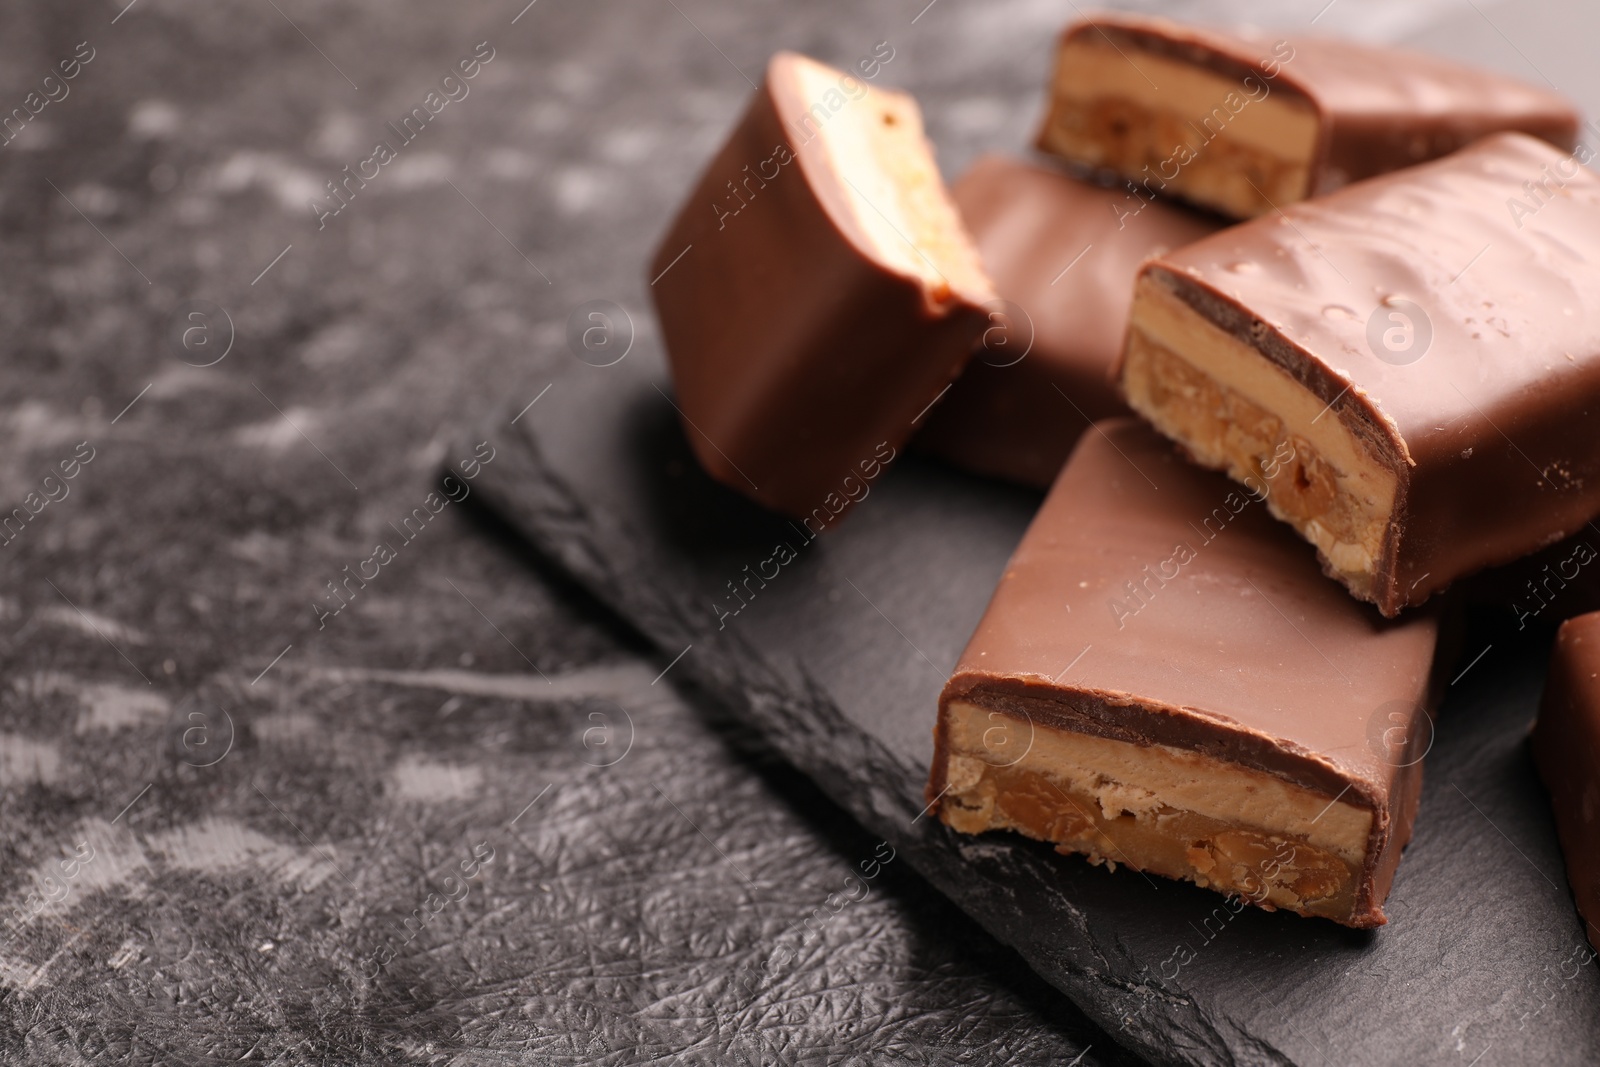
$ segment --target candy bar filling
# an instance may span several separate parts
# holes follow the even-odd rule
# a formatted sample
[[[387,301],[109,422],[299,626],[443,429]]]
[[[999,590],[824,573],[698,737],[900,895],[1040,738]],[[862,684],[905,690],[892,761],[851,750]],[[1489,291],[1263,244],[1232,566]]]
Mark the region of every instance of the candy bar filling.
[[[1290,91],[1274,89],[1260,76],[1232,77],[1141,48],[1129,38],[1117,42],[1093,29],[1070,38],[1062,46],[1053,86],[1053,106],[1040,140],[1046,150],[1092,166],[1108,168],[1163,191],[1214,207],[1236,217],[1252,217],[1307,196],[1320,123],[1308,101]]]
[[[982,298],[993,296],[975,250],[946,191],[924,133],[919,108],[909,95],[868,88],[864,97],[848,101],[838,113],[819,123],[816,103],[792,121],[792,132],[803,147],[814,147],[828,162],[819,172],[833,177],[854,221],[869,241],[872,253],[886,265],[922,280],[936,302],[950,300],[952,290],[970,292]],[[840,92],[840,72],[804,57],[794,56],[791,69],[802,100],[823,101]],[[810,146],[807,137],[816,136],[816,146]]]
[[[1261,772],[1230,765],[1193,751],[1162,744],[1138,744],[1050,727],[966,700],[952,703],[948,717],[950,764],[941,813],[946,824],[966,834],[998,829],[1014,830],[1115,868],[1118,863],[1250,899],[1255,903],[1338,920],[1352,914],[1370,837],[1373,812],[1346,799],[1338,799]]]
[[[1388,454],[1377,430],[1361,436],[1277,362],[1217,324],[1174,292],[1178,280],[1163,271],[1150,271],[1137,283],[1121,380],[1131,407],[1169,436],[1182,442],[1201,464],[1224,471],[1242,483],[1266,486],[1266,507],[1312,542],[1356,596],[1370,600],[1393,508],[1400,459]]]

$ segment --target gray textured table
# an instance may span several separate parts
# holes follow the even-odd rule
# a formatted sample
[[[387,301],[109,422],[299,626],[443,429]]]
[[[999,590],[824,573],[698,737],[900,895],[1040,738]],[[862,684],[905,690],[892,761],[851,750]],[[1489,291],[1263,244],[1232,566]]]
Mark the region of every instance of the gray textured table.
[[[0,856],[0,1057],[9,1063],[1127,1063],[1108,1037],[713,706],[657,677],[669,665],[480,514],[464,473],[460,428],[515,399],[535,400],[576,366],[564,340],[572,308],[600,297],[643,311],[640,265],[690,173],[720,140],[770,51],[786,46],[847,63],[883,39],[896,49],[885,80],[917,91],[949,174],[984,149],[1022,145],[1033,121],[1051,33],[1071,9],[1032,1],[717,6],[706,2],[325,3],[36,0],[0,10],[0,115],[20,107],[0,146],[0,306],[7,355],[0,381],[0,516],[25,509],[0,538]],[[1597,98],[1578,33],[1562,39],[1558,12],[1520,16],[1339,0],[1318,26],[1385,38],[1426,31],[1504,66],[1521,62],[1493,27],[1541,25],[1573,93]],[[455,95],[375,171],[373,145],[438,89]],[[1321,0],[1290,16],[1266,3],[1238,12],[1308,21]],[[465,87],[440,84],[459,61],[479,59]]]

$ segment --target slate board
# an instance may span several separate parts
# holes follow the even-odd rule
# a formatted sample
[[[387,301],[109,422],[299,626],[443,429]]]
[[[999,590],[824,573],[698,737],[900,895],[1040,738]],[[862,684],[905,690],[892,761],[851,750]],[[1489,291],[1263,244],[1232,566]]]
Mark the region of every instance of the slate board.
[[[907,455],[836,532],[807,544],[796,527],[708,481],[688,453],[657,356],[645,341],[620,365],[565,375],[512,425],[503,417],[483,432],[505,453],[482,480],[484,496],[531,542],[673,658],[670,674],[705,687],[764,732],[782,753],[909,862],[1126,1046],[1161,1064],[1486,1063],[1513,1050],[1527,1063],[1590,1063],[1600,1056],[1600,968],[1589,962],[1544,799],[1525,745],[1542,683],[1549,633],[1519,640],[1487,619],[1466,633],[1462,665],[1490,646],[1450,690],[1427,763],[1421,813],[1387,907],[1392,923],[1378,932],[1357,932],[1283,913],[1230,912],[1213,893],[1123,869],[1114,874],[1009,835],[962,838],[920,813],[936,698],[1038,499]],[[726,585],[769,556],[782,541],[799,555],[738,611]]]

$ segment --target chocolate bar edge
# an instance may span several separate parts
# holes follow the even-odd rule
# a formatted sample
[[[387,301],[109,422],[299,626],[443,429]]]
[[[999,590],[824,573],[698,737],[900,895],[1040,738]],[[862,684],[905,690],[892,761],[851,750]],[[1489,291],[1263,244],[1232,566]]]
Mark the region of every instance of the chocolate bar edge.
[[[1331,110],[1313,87],[1304,82],[1284,59],[1270,73],[1262,60],[1247,61],[1224,51],[1226,44],[1207,37],[1214,34],[1225,42],[1231,37],[1226,30],[1190,25],[1155,16],[1106,12],[1091,14],[1060,32],[1054,49],[1057,63],[1069,40],[1097,31],[1116,48],[1117,41],[1239,81],[1251,77],[1273,80],[1277,91],[1293,95],[1318,116],[1318,134],[1314,153],[1308,164],[1306,198],[1323,195],[1346,184],[1392,171],[1393,165],[1351,166],[1366,154],[1358,147],[1371,139],[1370,119],[1341,130],[1336,110]],[[1552,104],[1559,100],[1565,107],[1542,118],[1498,128],[1519,130],[1569,152],[1575,147],[1582,118],[1574,106],[1558,94],[1550,94]],[[1047,136],[1057,108],[1052,85],[1049,104],[1033,142],[1038,150],[1051,154]],[[1465,146],[1470,140],[1457,140],[1454,148],[1419,159],[1404,161],[1401,165],[1420,163]],[[1327,174],[1337,169],[1351,171],[1334,185],[1328,185]],[[1498,78],[1512,80],[1496,72],[1484,72]],[[1292,55],[1295,40],[1286,39]],[[1316,38],[1305,38],[1302,43],[1313,44]],[[1404,128],[1399,122],[1392,124],[1397,131]],[[1131,185],[1134,180],[1118,176]]]
[[[787,166],[800,171],[778,195],[803,198],[810,214],[831,238],[833,254],[846,265],[849,276],[836,287],[851,295],[844,303],[856,321],[880,321],[888,314],[910,313],[900,348],[918,357],[901,361],[912,367],[944,366],[942,376],[933,376],[908,408],[903,424],[886,416],[860,433],[854,447],[837,449],[854,457],[801,493],[784,480],[758,488],[727,453],[742,454],[745,442],[716,442],[692,418],[682,394],[675,403],[687,440],[701,466],[714,480],[780,514],[805,522],[825,510],[818,532],[825,530],[851,510],[857,499],[838,487],[857,472],[853,464],[881,457],[880,446],[886,444],[897,454],[916,430],[911,414],[935,400],[959,374],[989,321],[988,311],[953,285],[945,302],[936,304],[923,281],[887,267],[865,251],[866,238],[829,207],[806,172],[807,165],[783,121],[777,82],[791,53],[778,53],[769,64],[762,81],[715,155],[698,173],[649,262],[649,289],[665,341],[679,317],[694,318],[705,299],[687,300],[656,283],[676,283],[670,272],[676,259],[699,238],[750,241],[746,233],[723,234],[711,228],[710,213],[693,210],[717,177],[739,174],[738,163],[764,159],[780,145],[790,154]],[[676,381],[678,361],[695,358],[663,344]],[[830,332],[836,336],[860,332],[841,326]]]
[[[1328,406],[1326,411],[1338,418],[1352,436],[1365,445],[1371,457],[1389,469],[1396,477],[1396,492],[1390,516],[1405,516],[1409,497],[1411,469],[1414,465],[1399,429],[1364,393],[1351,387],[1315,355],[1278,331],[1248,308],[1204,280],[1179,270],[1169,269],[1158,258],[1146,264],[1139,277],[1155,281],[1206,320],[1250,348]],[[1402,609],[1420,603],[1442,586],[1429,586],[1402,591],[1398,568],[1399,545],[1406,529],[1391,519],[1383,543],[1370,598],[1352,589],[1351,593],[1374,604],[1386,618],[1395,618]],[[1112,374],[1120,382],[1126,369],[1127,347],[1126,342]],[[1325,575],[1339,582],[1337,571],[1319,550],[1318,557]],[[1192,461],[1201,462],[1185,447]]]
[[[957,671],[942,690],[934,733],[934,754],[924,796],[929,814],[936,816],[949,782],[948,708],[955,700],[968,700],[987,709],[1055,729],[1141,745],[1170,745],[1265,773],[1326,796],[1331,804],[1351,792],[1373,816],[1354,908],[1347,925],[1365,930],[1388,923],[1380,902],[1387,899],[1403,850],[1410,840],[1421,793],[1422,763],[1404,767],[1384,803],[1372,783],[1340,771],[1316,754],[1287,749],[1256,731],[1214,723],[1178,708],[1130,699],[1128,694],[1115,694],[1120,704],[1107,700],[1114,695],[1067,690],[1051,682],[992,678],[979,671]],[[1247,748],[1259,753],[1275,753],[1280,759],[1240,758],[1237,751],[1218,752],[1190,742],[1209,737],[1228,743],[1223,748]],[[1062,714],[1060,696],[1082,696],[1101,717]],[[1157,734],[1133,728],[1136,719],[1154,714],[1164,715],[1174,732]],[[1438,683],[1436,670],[1424,710],[1431,718]],[[1057,699],[1028,695],[1032,691],[1055,694]]]

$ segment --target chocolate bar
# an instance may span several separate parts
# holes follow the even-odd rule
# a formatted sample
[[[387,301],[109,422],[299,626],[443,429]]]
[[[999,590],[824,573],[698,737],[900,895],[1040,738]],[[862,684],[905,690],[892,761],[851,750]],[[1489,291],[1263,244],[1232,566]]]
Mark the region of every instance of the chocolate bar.
[[[913,432],[914,424],[955,378],[985,328],[994,293],[943,186],[914,101],[794,53],[778,53],[737,127],[700,180],[662,242],[650,268],[651,290],[668,350],[679,412],[696,455],[714,479],[820,531],[865,494],[865,483]]]
[[[1581,530],[1600,510],[1600,438],[1583,430],[1600,411],[1600,179],[1555,147],[1521,134],[1498,134],[1444,159],[1378,178],[1228,230],[1146,264],[1137,283],[1120,377],[1129,405],[1183,445],[1197,461],[1241,479],[1261,478],[1264,463],[1275,463],[1270,509],[1316,546],[1327,572],[1390,617],[1476,570],[1516,559]]]
[[[1541,707],[1532,735],[1532,749],[1537,769],[1550,795],[1570,885],[1591,944],[1600,950],[1600,613],[1592,613],[1566,621],[1559,630]]]
[[[1431,742],[1430,694],[1438,624],[1430,611],[1388,624],[1369,607],[1335,593],[1294,536],[1267,517],[1259,495],[1182,461],[1157,434],[1130,418],[1099,422],[1083,437],[1013,556],[971,641],[941,695],[927,800],[945,824],[963,833],[1010,829],[1104,863],[1191,881],[1271,910],[1280,908],[1361,928],[1384,924],[1383,904],[1417,810],[1422,756]]]
[[[1217,230],[1220,221],[1169,203],[1129,202],[1123,192],[1087,183],[1053,169],[999,156],[983,156],[950,190],[991,280],[1008,308],[995,314],[981,346],[951,390],[928,415],[913,444],[964,469],[1042,489],[1049,487],[1082,432],[1096,419],[1128,412],[1109,375],[1121,348],[1135,275],[1144,259],[1181,246]]]
[[[1250,218],[1373,176],[1443,156],[1489,133],[1511,130],[1523,131],[1570,151],[1579,121],[1571,105],[1561,96],[1494,73],[1419,53],[1322,38],[1278,38],[1250,32],[1229,33],[1180,25],[1163,19],[1105,15],[1069,27],[1061,37],[1049,111],[1038,139],[1039,147],[1078,164],[1114,171],[1131,182],[1131,196],[1175,195],[1237,218]]]

